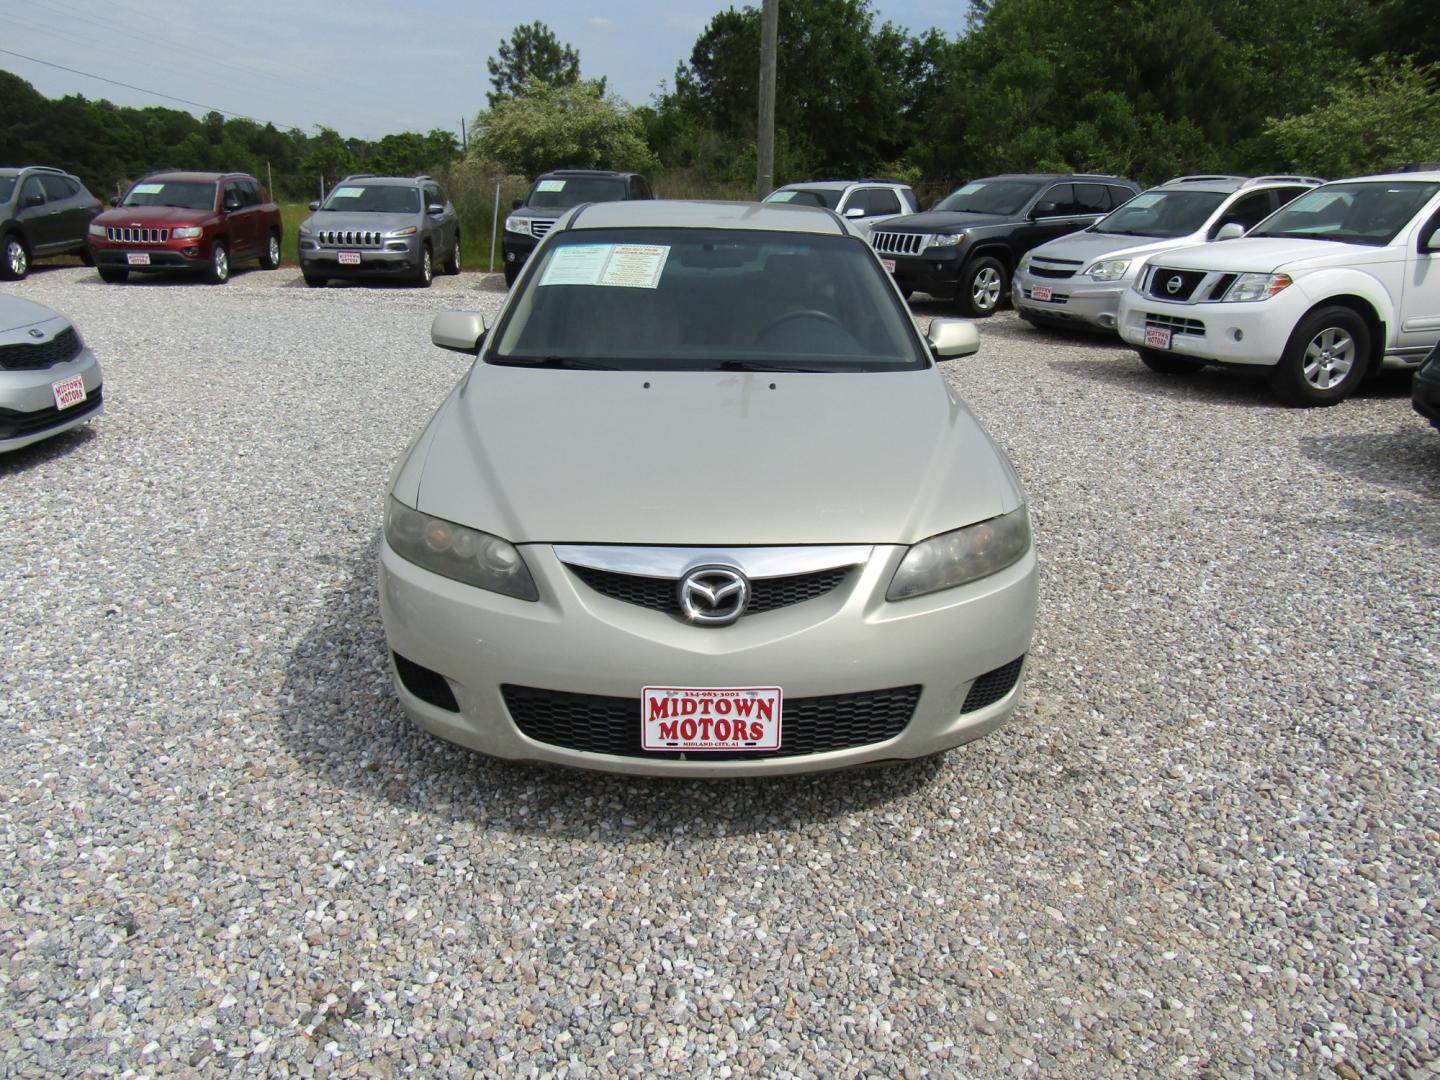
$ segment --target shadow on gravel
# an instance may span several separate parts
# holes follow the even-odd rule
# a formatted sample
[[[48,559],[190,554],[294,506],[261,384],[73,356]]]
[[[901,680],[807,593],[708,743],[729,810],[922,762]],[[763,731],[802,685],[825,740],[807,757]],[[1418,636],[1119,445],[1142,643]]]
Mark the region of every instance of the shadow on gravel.
[[[1304,436],[1299,439],[1300,452],[1308,459],[1327,471],[1341,471],[1371,483],[1440,501],[1440,433],[1415,414],[1413,421],[1391,431],[1342,435]],[[1440,505],[1436,506],[1436,516],[1440,518]]]
[[[291,655],[279,696],[280,734],[301,766],[339,787],[363,797],[446,820],[461,820],[506,831],[626,842],[760,833],[817,823],[904,798],[930,785],[943,765],[943,756],[922,762],[804,776],[749,780],[664,780],[616,776],[491,759],[451,745],[420,730],[404,715],[391,688],[375,581],[377,540],[348,558],[348,571]]]
[[[1102,360],[1078,359],[1054,359],[1047,364],[1057,374],[1084,379],[1115,388],[1181,401],[1236,405],[1280,410],[1286,408],[1271,397],[1263,380],[1256,375],[1223,368],[1206,368],[1194,374],[1170,375],[1152,372],[1132,354],[1116,359]]]
[[[97,435],[91,424],[86,424],[43,440],[0,455],[0,477],[16,474],[76,452]]]

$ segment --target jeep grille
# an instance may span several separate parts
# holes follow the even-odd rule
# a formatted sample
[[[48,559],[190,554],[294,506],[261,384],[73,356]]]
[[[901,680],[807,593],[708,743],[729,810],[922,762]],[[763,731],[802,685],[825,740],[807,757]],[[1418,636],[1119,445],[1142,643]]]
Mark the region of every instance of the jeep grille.
[[[340,248],[379,248],[382,244],[382,234],[378,231],[354,230],[322,230],[317,235],[320,243],[323,247]]]
[[[875,251],[886,254],[913,255],[921,253],[928,245],[930,238],[928,234],[871,231],[871,243]]]
[[[108,241],[129,244],[156,244],[168,242],[170,230],[166,228],[107,227],[106,232]]]

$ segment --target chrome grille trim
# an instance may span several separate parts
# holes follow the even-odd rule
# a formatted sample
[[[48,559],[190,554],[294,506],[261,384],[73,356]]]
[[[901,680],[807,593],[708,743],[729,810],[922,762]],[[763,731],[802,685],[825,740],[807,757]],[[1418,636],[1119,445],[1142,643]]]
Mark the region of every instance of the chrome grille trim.
[[[333,248],[379,248],[383,242],[381,232],[369,230],[345,230],[334,229],[319,231],[315,236],[322,247]]]
[[[931,239],[930,234],[907,233],[880,231],[872,230],[870,238],[873,249],[882,254],[917,255],[921,253],[929,246]]]
[[[129,244],[158,244],[168,242],[171,229],[164,228],[120,227],[106,226],[107,239],[111,242]]]
[[[550,220],[532,219],[530,225],[531,235],[536,238],[543,238],[550,230],[555,221]]]
[[[739,547],[735,548],[647,547],[612,545],[554,545],[553,550],[559,561],[568,565],[646,577],[678,579],[695,566],[718,564],[736,567],[753,579],[788,576],[859,565],[868,562],[874,549],[872,545],[825,545],[794,547]]]
[[[1145,328],[1169,329],[1174,333],[1205,337],[1205,324],[1201,320],[1158,313],[1145,312]]]

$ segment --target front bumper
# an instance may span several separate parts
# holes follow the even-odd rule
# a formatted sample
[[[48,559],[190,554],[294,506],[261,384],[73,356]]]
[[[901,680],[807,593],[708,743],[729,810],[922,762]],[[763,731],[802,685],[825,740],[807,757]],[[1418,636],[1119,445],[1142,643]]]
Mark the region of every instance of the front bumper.
[[[504,262],[506,266],[517,272],[524,264],[534,250],[538,246],[539,240],[531,236],[506,231],[502,240],[502,249]]]
[[[1166,302],[1128,288],[1121,298],[1118,329],[1123,340],[1138,348],[1147,348],[1146,326],[1171,330],[1170,353],[1219,363],[1252,366],[1275,366],[1279,361],[1294,327],[1303,310],[1293,311],[1284,293],[1265,301],[1238,303],[1210,302],[1193,304]]]
[[[86,346],[72,360],[44,369],[0,370],[0,452],[11,451],[71,429],[94,419],[103,412],[103,372],[94,354]],[[56,409],[52,386],[54,382],[76,375],[82,376],[87,399],[63,410]]]
[[[896,604],[882,599],[905,548],[876,547],[869,561],[834,592],[716,629],[689,626],[676,618],[592,591],[571,574],[547,545],[527,545],[522,550],[542,595],[538,602],[521,601],[462,585],[406,562],[382,541],[379,576],[381,608],[398,696],[412,720],[435,735],[493,756],[634,774],[688,776],[777,775],[928,756],[987,734],[1013,714],[1024,681],[1018,675],[999,699],[966,709],[978,677],[1021,661],[1030,647],[1036,603],[1036,565],[1033,547],[1020,562],[977,583]],[[694,752],[687,759],[584,751],[527,737],[507,706],[503,687],[531,688],[540,693],[634,699],[633,724],[639,733],[641,689],[647,685],[710,686],[779,685],[787,702],[913,686],[922,688],[909,720],[893,738],[821,753],[721,760]],[[443,708],[409,690],[395,668],[394,654],[444,678],[456,708]]]
[[[1041,277],[1020,269],[1012,280],[1012,306],[1023,319],[1031,315],[1044,321],[1071,323],[1082,327],[1113,331],[1117,328],[1120,299],[1128,287],[1125,281],[1097,282],[1077,275],[1067,279]],[[1036,285],[1051,288],[1051,294],[1048,300],[1036,299],[1033,294]]]
[[[161,246],[127,247],[110,246],[100,247],[91,242],[90,248],[95,265],[142,273],[180,270],[197,272],[209,270],[211,263],[211,253],[208,241],[198,239],[195,243],[172,247]],[[131,255],[145,256],[147,261],[143,263],[131,262]]]
[[[298,253],[302,272],[314,276],[349,278],[404,276],[415,273],[419,267],[419,245],[414,241],[387,241],[398,246],[394,248],[322,247],[315,240],[301,240]],[[359,255],[359,263],[341,263],[340,258],[342,252]]]
[[[902,289],[923,292],[929,295],[943,298],[955,295],[966,254],[963,246],[941,248],[927,248],[921,255],[911,256],[877,253],[882,260],[894,262],[893,274]]]

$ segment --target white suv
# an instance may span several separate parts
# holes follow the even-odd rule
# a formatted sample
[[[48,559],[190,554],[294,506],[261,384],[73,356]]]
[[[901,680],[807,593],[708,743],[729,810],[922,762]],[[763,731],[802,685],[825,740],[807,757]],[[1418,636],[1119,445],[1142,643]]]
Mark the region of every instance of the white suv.
[[[898,181],[866,178],[853,180],[837,179],[810,180],[783,185],[765,198],[765,203],[789,203],[827,208],[839,214],[852,234],[867,239],[871,227],[892,217],[918,212],[918,203],[910,186]]]
[[[1211,363],[1269,367],[1270,386],[1278,397],[1293,405],[1329,405],[1351,395],[1365,378],[1385,364],[1414,368],[1440,337],[1440,171],[1361,177],[1330,183],[1305,193],[1234,242],[1184,248],[1151,257],[1121,300],[1119,331],[1150,369],[1170,373],[1193,371]]]

